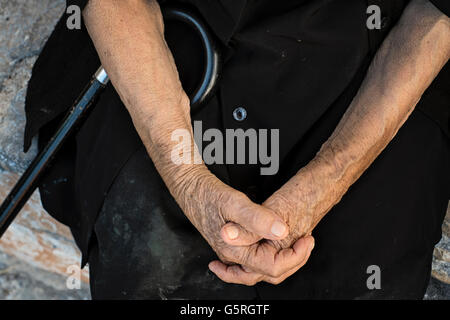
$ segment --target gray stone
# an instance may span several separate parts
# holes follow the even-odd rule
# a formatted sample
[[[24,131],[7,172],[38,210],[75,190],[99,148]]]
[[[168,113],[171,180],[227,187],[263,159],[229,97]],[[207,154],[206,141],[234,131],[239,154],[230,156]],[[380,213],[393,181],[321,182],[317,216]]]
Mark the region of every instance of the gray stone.
[[[443,283],[436,279],[432,278],[431,279],[425,295],[423,300],[450,300],[450,284]]]
[[[26,86],[29,79],[31,67],[35,61],[35,57],[31,57],[18,62],[9,77],[3,82],[3,86],[0,92],[0,166],[5,170],[12,172],[22,172],[30,161],[36,156],[36,141],[34,141],[33,146],[26,155],[23,151],[23,134],[25,125],[24,102],[26,90]]]
[[[23,138],[23,131],[25,123],[24,108],[24,102],[26,86],[31,74],[31,68],[58,19],[64,10],[65,6],[65,0],[0,0],[0,113],[0,169],[16,172],[22,172],[37,152],[35,145],[27,155],[22,152]]]
[[[65,1],[61,0],[0,0],[0,30],[3,30],[0,34],[0,89],[2,83],[9,75],[15,67],[18,62],[28,57],[37,56],[42,48],[44,42],[48,37],[52,30],[58,18],[64,10],[65,5]]]
[[[5,179],[23,171],[36,154],[36,142],[28,154],[22,152],[24,126],[25,124],[24,103],[27,84],[31,75],[32,67],[44,44],[64,10],[65,6],[65,0],[0,0],[0,178]],[[32,241],[26,244],[21,244],[14,230],[23,230],[27,227],[16,224],[20,229],[11,228],[2,240],[2,249],[8,249],[8,239],[15,239],[18,246],[18,250],[10,250],[12,255],[0,251],[0,299],[90,299],[87,282],[83,282],[80,290],[69,290],[66,285],[67,277],[65,273],[49,267],[54,266],[55,259],[49,259],[56,256],[66,257],[67,262],[71,264],[80,259],[74,252],[75,246],[71,238],[57,233],[48,233],[47,238],[41,245],[48,243],[53,244],[49,249],[50,253],[55,252],[54,256],[48,255],[48,266],[36,263],[29,263],[36,260],[36,254],[31,253],[26,249],[37,244]],[[39,221],[27,221],[35,225],[43,221],[50,221],[51,217],[46,217],[37,199],[28,202],[27,209],[21,211],[35,218],[40,217]],[[2,180],[0,184],[0,202],[12,186],[8,181]],[[36,238],[39,234],[33,228],[29,228],[27,234]],[[56,226],[56,230],[60,230],[56,222],[50,226]],[[32,205],[35,201],[39,206]]]
[[[68,289],[66,283],[68,278],[55,273],[51,273],[35,267],[24,262],[14,257],[0,252],[0,299],[19,300],[85,300],[90,299],[90,291],[88,285],[82,282],[79,289]]]
[[[440,241],[435,247],[433,259],[432,272],[432,276],[440,281],[450,285],[450,222],[450,205],[449,207],[442,228],[443,235]]]

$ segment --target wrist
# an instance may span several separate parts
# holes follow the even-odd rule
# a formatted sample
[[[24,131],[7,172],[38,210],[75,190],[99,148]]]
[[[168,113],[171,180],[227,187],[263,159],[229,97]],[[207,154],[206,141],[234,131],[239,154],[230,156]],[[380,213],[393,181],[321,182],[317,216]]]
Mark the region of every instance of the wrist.
[[[279,190],[275,193],[287,203],[290,211],[294,213],[301,225],[301,231],[306,231],[311,232],[317,224],[329,211],[334,205],[338,203],[347,190],[343,170],[344,166],[338,163],[338,159],[328,152],[321,152],[303,168]]]

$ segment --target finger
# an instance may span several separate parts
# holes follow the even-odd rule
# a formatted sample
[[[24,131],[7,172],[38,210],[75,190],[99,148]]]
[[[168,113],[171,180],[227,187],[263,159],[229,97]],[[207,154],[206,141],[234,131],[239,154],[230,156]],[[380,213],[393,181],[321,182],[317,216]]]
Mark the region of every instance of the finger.
[[[281,217],[280,217],[273,211],[260,205],[254,203],[247,198],[243,203],[239,202],[234,205],[228,206],[224,209],[224,218],[228,220],[236,223],[247,230],[263,238],[273,240],[280,240],[286,237],[289,232],[288,227]]]
[[[228,283],[239,284],[245,285],[252,286],[261,281],[267,282],[275,285],[279,284],[296,272],[302,267],[298,266],[288,272],[277,278],[267,277],[259,273],[245,270],[242,266],[237,265],[229,266],[215,260],[214,264],[210,264],[210,270],[214,273],[223,281]]]
[[[252,271],[246,267],[238,265],[228,266],[219,261],[215,261],[209,264],[210,270],[214,273],[223,281],[230,283],[247,285],[251,286],[257,283],[257,282],[264,281],[275,285],[279,284],[295,273],[301,268],[305,265],[309,258],[313,247],[312,245],[301,263],[285,273],[278,277],[265,276],[257,272]],[[311,245],[311,241],[308,239],[305,240]]]
[[[312,250],[312,248],[307,254],[305,257],[305,258],[302,263],[293,269],[283,274],[282,276],[278,277],[266,277],[262,280],[271,284],[277,285],[281,283],[294,274],[306,264],[310,257]]]
[[[243,285],[252,286],[259,282],[263,279],[263,275],[252,272],[248,272],[243,269],[240,265],[227,265],[219,261],[212,261],[208,266],[209,268],[218,278],[227,283],[241,284]]]
[[[223,226],[221,230],[221,236],[224,241],[228,244],[234,246],[248,246],[256,243],[262,239],[261,237],[257,235],[246,230],[236,223],[231,222]]]
[[[243,266],[237,265],[232,265],[230,266],[225,264],[220,261],[214,261],[209,264],[209,268],[217,277],[223,281],[228,283],[239,284],[250,286],[252,286],[259,282],[264,281],[273,284],[278,284],[280,283],[299,270],[303,266],[307,259],[305,259],[303,263],[279,277],[277,278],[272,277],[268,277],[256,272],[254,272],[247,268]]]
[[[306,236],[296,241],[292,247],[278,251],[271,244],[264,242],[254,246],[243,256],[245,261],[235,261],[233,262],[241,264],[251,269],[266,276],[277,278],[302,263],[307,255],[312,249],[314,245],[314,239],[310,236]],[[237,250],[235,251],[244,250],[248,250],[248,246]]]

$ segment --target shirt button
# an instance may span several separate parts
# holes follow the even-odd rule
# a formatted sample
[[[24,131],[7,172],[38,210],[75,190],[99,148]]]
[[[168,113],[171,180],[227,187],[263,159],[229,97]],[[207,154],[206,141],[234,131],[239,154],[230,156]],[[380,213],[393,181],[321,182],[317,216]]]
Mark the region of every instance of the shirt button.
[[[240,122],[246,119],[247,117],[247,111],[246,109],[242,107],[237,107],[233,112],[233,117],[235,120]]]

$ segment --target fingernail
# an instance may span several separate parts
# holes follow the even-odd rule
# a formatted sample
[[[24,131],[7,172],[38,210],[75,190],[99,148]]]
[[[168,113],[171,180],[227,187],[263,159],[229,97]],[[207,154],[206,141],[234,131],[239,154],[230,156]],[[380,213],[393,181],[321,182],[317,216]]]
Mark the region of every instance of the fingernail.
[[[286,230],[286,228],[285,224],[279,221],[275,221],[272,226],[271,231],[274,236],[279,237],[283,236]]]
[[[238,238],[239,232],[237,228],[233,226],[230,226],[226,228],[226,232],[229,239],[233,240],[237,238]]]

